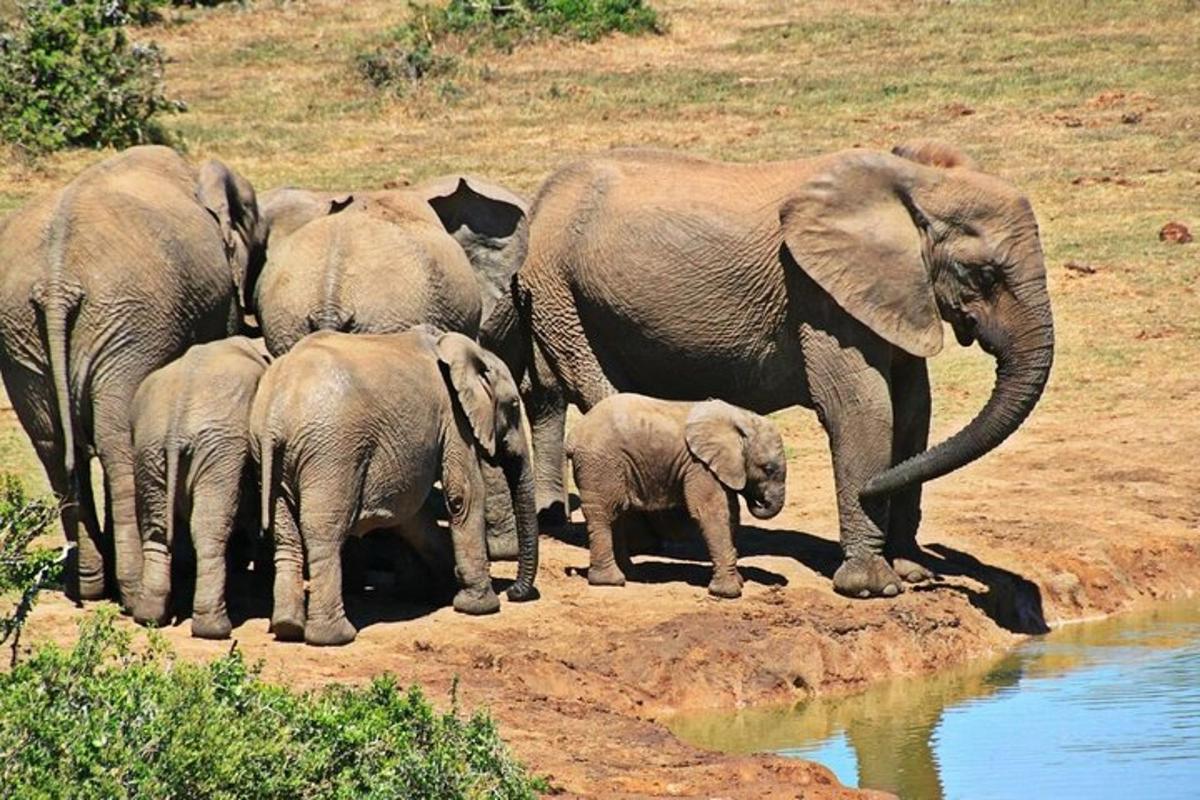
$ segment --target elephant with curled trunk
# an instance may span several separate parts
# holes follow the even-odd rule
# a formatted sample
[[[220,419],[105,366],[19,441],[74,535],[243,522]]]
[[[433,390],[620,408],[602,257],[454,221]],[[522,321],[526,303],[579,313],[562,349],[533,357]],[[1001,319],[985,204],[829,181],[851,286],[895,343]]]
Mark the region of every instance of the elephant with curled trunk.
[[[528,255],[516,279],[510,314],[533,341],[524,345],[539,479],[539,506],[563,503],[561,443],[564,401],[589,409],[610,394],[626,390],[682,401],[717,397],[762,413],[798,404],[815,409],[831,442],[844,561],[833,578],[836,590],[852,596],[895,595],[905,581],[927,579],[916,542],[922,484],[978,459],[1013,433],[1036,405],[1049,375],[1055,343],[1038,223],[1025,195],[946,145],[922,141],[888,153],[851,150],[801,161],[730,165],[668,152],[618,151],[579,161],[557,171],[544,183],[531,208]],[[931,395],[925,360],[942,349],[944,319],[964,347],[976,341],[997,360],[996,386],[980,414],[947,441],[927,450]]]
[[[30,437],[54,490],[62,498],[62,520],[67,540],[79,544],[68,570],[68,592],[81,599],[101,598],[114,571],[122,601],[128,605],[136,597],[141,566],[141,550],[135,514],[134,467],[129,411],[136,389],[148,374],[181,355],[192,344],[222,338],[239,330],[248,273],[262,246],[256,199],[250,184],[220,162],[210,160],[196,170],[168,147],[133,147],[88,169],[62,189],[35,200],[0,223],[0,373],[24,429]],[[94,454],[103,468],[108,513],[102,532],[93,499],[88,467]]]
[[[176,529],[187,529],[195,554],[195,588],[192,606],[192,635],[202,638],[224,639],[232,632],[226,604],[227,550],[236,528],[255,529],[238,523],[254,519],[259,507],[249,432],[250,407],[268,362],[252,340],[239,336],[191,347],[184,356],[149,375],[138,389],[131,409],[138,517],[143,549],[141,590],[132,610],[137,622],[163,625],[169,621],[172,592],[172,558],[177,544]]]
[[[518,575],[507,596],[514,601],[533,599],[538,547],[532,476],[521,421],[518,389],[504,364],[466,336],[421,327],[401,334],[353,335],[323,331],[310,335],[267,369],[251,413],[251,432],[262,478],[262,523],[274,535],[276,571],[272,630],[281,639],[301,638],[312,644],[332,645],[350,642],[357,633],[343,611],[341,549],[348,536],[360,536],[379,528],[397,529],[433,571],[452,562],[460,587],[453,608],[472,615],[494,612],[500,607],[490,581],[484,515],[486,496],[482,465],[493,464],[507,477],[519,540]],[[440,479],[449,515],[449,536],[438,527],[426,501],[436,481]],[[304,602],[303,573],[306,563],[310,580],[308,606]]]

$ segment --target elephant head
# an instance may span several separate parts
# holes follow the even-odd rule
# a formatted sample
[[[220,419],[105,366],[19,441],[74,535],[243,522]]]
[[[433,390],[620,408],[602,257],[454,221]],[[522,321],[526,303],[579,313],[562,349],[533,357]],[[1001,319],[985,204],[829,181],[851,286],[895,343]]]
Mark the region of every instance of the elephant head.
[[[686,443],[691,454],[705,465],[727,489],[742,494],[752,515],[760,519],[770,519],[780,512],[784,504],[787,462],[782,439],[776,428],[766,418],[719,400],[710,400],[696,405],[689,414],[685,428]]]
[[[469,424],[482,458],[501,467],[507,480],[516,521],[518,549],[518,573],[516,581],[507,591],[509,599],[519,601],[535,599],[537,594],[534,584],[538,561],[538,535],[531,458],[522,428],[519,394],[514,380],[502,361],[467,337],[457,333],[446,333],[438,336],[436,346],[439,361],[443,365],[450,388]]]
[[[199,201],[218,223],[228,258],[233,272],[232,276],[238,292],[238,302],[243,309],[248,308],[254,284],[265,260],[266,228],[261,219],[254,189],[246,179],[218,160],[208,160],[200,167],[197,179],[196,196]]]
[[[503,187],[470,176],[448,176],[426,182],[413,189],[436,213],[445,229],[461,246],[475,270],[483,299],[482,319],[486,321],[500,299],[507,296],[512,277],[523,261],[527,243],[527,225],[528,207],[525,201]]]
[[[942,348],[942,320],[949,322],[963,347],[976,342],[997,361],[996,381],[987,404],[967,426],[946,441],[873,477],[861,492],[864,497],[885,494],[947,474],[989,452],[1015,431],[1036,405],[1050,374],[1054,346],[1053,323],[1037,223],[1027,198],[1008,183],[977,170],[971,160],[944,144],[921,142],[897,147],[893,154],[850,151],[826,157],[819,175],[805,183],[780,209],[785,244],[796,264],[847,312],[888,342],[918,357],[931,357]]]

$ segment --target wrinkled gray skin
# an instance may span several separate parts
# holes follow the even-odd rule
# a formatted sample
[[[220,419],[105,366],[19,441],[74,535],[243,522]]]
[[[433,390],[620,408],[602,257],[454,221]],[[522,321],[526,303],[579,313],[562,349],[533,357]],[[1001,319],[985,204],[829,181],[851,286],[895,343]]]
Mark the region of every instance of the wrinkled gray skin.
[[[531,209],[528,256],[516,279],[514,304],[519,323],[489,334],[509,353],[512,328],[533,336],[523,365],[533,372],[527,406],[534,428],[540,507],[564,502],[560,453],[564,404],[569,401],[585,411],[616,391],[634,391],[671,399],[718,397],[762,413],[798,404],[815,409],[830,438],[844,560],[833,579],[837,591],[853,596],[896,595],[904,581],[927,579],[916,542],[922,484],[980,458],[1014,432],[1035,406],[1049,376],[1055,340],[1037,222],[1026,197],[944,144],[919,142],[886,153],[852,150],[802,161],[729,165],[667,152],[622,151],[586,159],[559,170],[545,182]],[[930,412],[930,390],[925,360],[941,350],[944,319],[964,346],[976,341],[997,360],[996,384],[980,415],[950,439],[926,451]]]
[[[708,592],[716,597],[733,598],[741,595],[742,585],[733,538],[740,521],[739,494],[754,517],[765,520],[777,515],[784,505],[787,463],[783,443],[775,426],[764,417],[715,399],[700,403],[667,401],[625,392],[601,400],[573,428],[566,442],[588,532],[590,556],[588,579],[592,585],[624,585],[629,562],[620,535],[613,539],[624,513],[683,509],[697,523],[715,567]]]
[[[33,201],[0,223],[0,372],[21,423],[33,443],[54,491],[62,498],[62,521],[67,540],[79,544],[68,570],[68,593],[79,599],[101,598],[114,571],[122,601],[128,605],[136,596],[141,568],[141,550],[135,515],[134,464],[128,412],[135,392],[146,375],[181,355],[191,344],[222,338],[238,330],[248,265],[261,246],[257,207],[252,186],[219,162],[209,161],[196,171],[168,147],[133,147],[84,171],[64,188]],[[109,514],[101,531],[92,494],[88,465],[95,454],[103,469]]]
[[[187,528],[195,551],[196,574],[191,633],[199,638],[222,639],[232,631],[225,600],[227,549],[241,510],[258,511],[255,469],[250,445],[249,416],[257,387],[268,362],[252,341],[241,336],[191,347],[184,356],[149,375],[137,390],[131,410],[139,529],[142,537],[143,567],[140,593],[132,608],[136,621],[165,625],[170,619],[171,566],[176,530]]]
[[[408,189],[334,193],[288,188],[272,190],[262,197],[263,218],[268,231],[268,258],[256,291],[256,309],[270,353],[281,356],[307,333],[318,330],[370,333],[399,332],[422,322],[474,336],[501,296],[507,296],[511,279],[523,256],[526,203],[506,189],[474,178],[451,176]]]
[[[283,188],[262,195],[263,218],[268,230],[268,258],[256,292],[257,315],[270,353],[281,356],[312,330],[369,333],[400,332],[420,323],[476,337],[481,319],[490,314],[498,298],[507,296],[511,279],[524,255],[526,202],[504,188],[473,177],[447,176],[407,189],[335,193]],[[487,482],[494,501],[488,505],[489,551],[494,558],[517,557],[516,530],[505,479],[497,470],[487,470]]]
[[[495,612],[500,605],[491,585],[484,527],[485,488],[481,465],[489,462],[500,467],[508,478],[519,537],[518,577],[507,593],[511,600],[533,599],[537,558],[537,533],[532,474],[523,433],[517,388],[503,362],[460,333],[436,333],[424,326],[401,334],[361,335],[321,332],[310,335],[270,367],[263,379],[251,414],[251,431],[259,457],[263,489],[263,526],[274,536],[276,572],[272,629],[280,639],[302,638],[311,644],[332,645],[349,643],[357,633],[344,614],[340,549],[346,539],[380,528],[398,528],[409,544],[435,570],[452,558],[460,587],[453,604],[461,612],[479,614]],[[425,501],[437,480],[441,480],[449,514],[450,550]],[[303,570],[306,562],[310,579],[308,606],[304,603]]]

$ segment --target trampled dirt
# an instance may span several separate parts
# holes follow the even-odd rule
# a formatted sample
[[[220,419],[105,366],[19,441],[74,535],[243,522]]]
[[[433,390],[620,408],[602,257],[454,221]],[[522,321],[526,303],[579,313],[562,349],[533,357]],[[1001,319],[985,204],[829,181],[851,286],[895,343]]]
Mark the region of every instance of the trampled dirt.
[[[791,446],[789,505],[775,521],[745,527],[738,542],[746,592],[739,601],[718,601],[705,596],[708,570],[700,543],[670,544],[671,557],[644,555],[624,588],[594,588],[577,572],[588,564],[581,524],[543,539],[539,601],[524,605],[506,604],[497,616],[474,618],[368,596],[352,601],[352,617],[362,629],[355,644],[332,650],[271,641],[263,607],[245,609],[233,636],[248,657],[266,661],[266,677],[306,688],[334,681],[361,682],[386,670],[425,687],[443,705],[456,675],[465,707],[488,706],[517,754],[567,796],[834,797],[854,795],[819,765],[771,756],[732,757],[698,750],[675,739],[659,721],[677,711],[797,701],[816,693],[851,692],[884,677],[925,673],[1003,650],[1048,625],[1116,612],[1144,601],[1188,595],[1200,586],[1200,500],[1188,473],[1200,427],[1193,415],[1153,425],[1120,415],[1093,420],[1082,437],[1075,421],[1037,414],[1013,440],[983,461],[927,488],[922,542],[939,579],[892,600],[849,601],[832,593],[829,577],[839,558],[824,438],[810,415],[796,410],[780,416]],[[27,641],[71,638],[81,612],[57,595],[38,607]],[[231,644],[190,639],[186,622],[166,631],[171,642],[187,658],[207,658],[226,651]],[[1196,407],[1197,391],[1167,382],[1152,391],[1177,394],[1178,407]],[[511,575],[513,565],[497,565],[495,576]]]

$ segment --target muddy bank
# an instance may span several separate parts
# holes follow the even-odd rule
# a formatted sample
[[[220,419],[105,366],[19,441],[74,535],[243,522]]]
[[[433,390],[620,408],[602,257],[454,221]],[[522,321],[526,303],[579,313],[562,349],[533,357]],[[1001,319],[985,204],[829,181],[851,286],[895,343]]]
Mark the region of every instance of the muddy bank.
[[[860,794],[841,787],[826,768],[805,762],[765,756],[733,757],[697,750],[677,740],[657,721],[679,710],[732,708],[857,690],[886,676],[923,674],[1009,648],[1024,636],[1060,622],[1116,612],[1155,599],[1188,595],[1200,587],[1200,498],[1189,487],[1187,440],[1176,432],[1129,431],[1080,442],[1044,420],[982,464],[929,487],[922,541],[938,579],[892,600],[851,601],[833,594],[828,580],[839,558],[823,453],[816,444],[797,453],[788,474],[796,476],[786,511],[766,527],[745,527],[739,540],[746,595],[739,601],[710,600],[703,591],[709,576],[699,544],[672,550],[672,556],[644,556],[625,588],[593,588],[576,572],[588,563],[581,524],[543,542],[542,599],[482,619],[361,596],[349,604],[361,635],[351,647],[327,650],[276,643],[266,634],[266,598],[235,607],[235,638],[249,658],[265,660],[267,677],[301,686],[364,680],[385,670],[427,686],[431,697],[444,702],[456,674],[465,706],[488,705],[517,754],[569,796],[840,797]],[[26,640],[71,638],[80,612],[54,595],[41,604]],[[185,624],[168,629],[168,638],[187,657],[206,658],[227,650],[229,643],[193,641]],[[814,442],[798,418],[788,432],[791,441]],[[1141,437],[1148,446],[1128,447],[1128,439]],[[495,574],[510,575],[513,565],[502,565]]]

